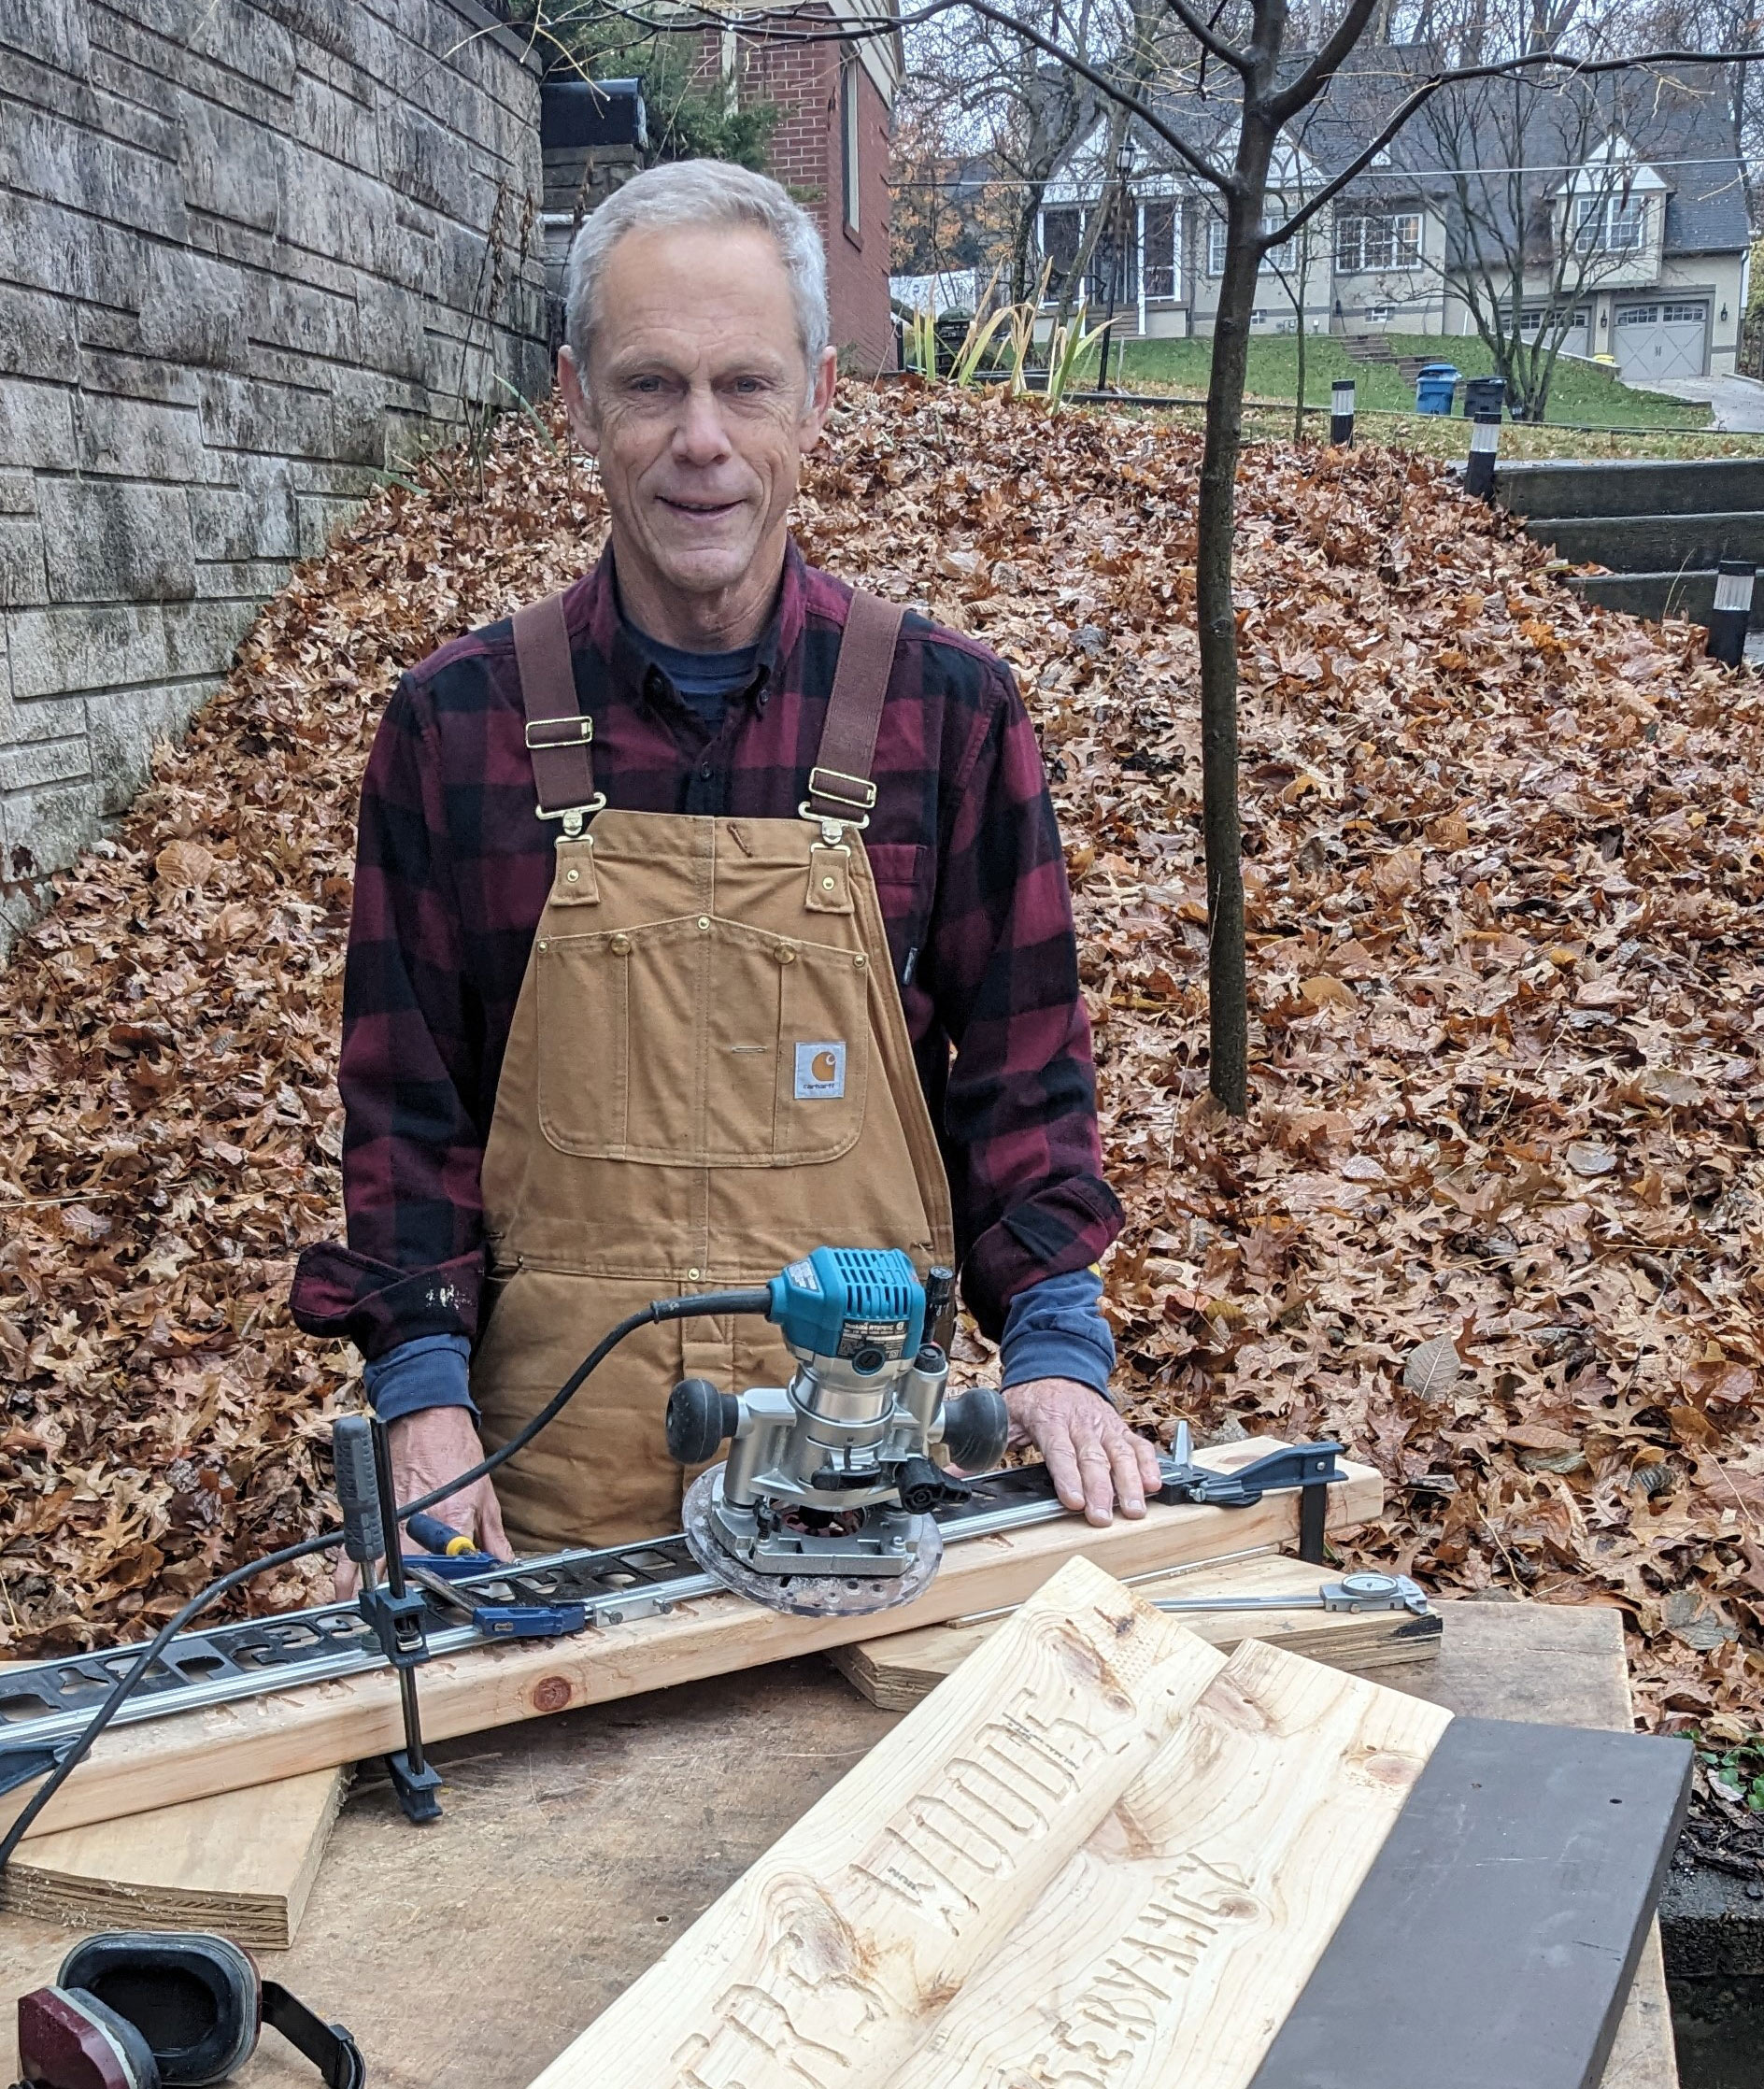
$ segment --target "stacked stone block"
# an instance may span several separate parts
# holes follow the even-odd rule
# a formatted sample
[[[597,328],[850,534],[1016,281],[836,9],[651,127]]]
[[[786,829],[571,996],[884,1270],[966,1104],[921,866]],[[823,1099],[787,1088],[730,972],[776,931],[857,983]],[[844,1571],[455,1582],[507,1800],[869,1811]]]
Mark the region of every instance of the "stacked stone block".
[[[469,0],[0,0],[0,939],[31,908],[34,880],[67,860],[140,786],[155,739],[176,734],[217,684],[258,607],[377,483],[376,473],[511,385],[532,397],[547,387],[536,64],[519,37]]]

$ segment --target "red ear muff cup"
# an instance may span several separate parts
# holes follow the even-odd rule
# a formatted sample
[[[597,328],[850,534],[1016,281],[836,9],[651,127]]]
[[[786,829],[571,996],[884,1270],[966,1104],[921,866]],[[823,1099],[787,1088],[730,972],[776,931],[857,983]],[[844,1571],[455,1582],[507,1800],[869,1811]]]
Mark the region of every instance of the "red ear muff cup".
[[[171,1935],[122,1932],[89,1938],[67,1955],[57,1977],[63,1989],[79,1988],[137,2030],[150,2051],[162,2089],[201,2089],[230,2075],[255,2049],[260,2026],[260,1988],[256,1965],[239,1946],[220,1936],[192,1932]]]
[[[89,1993],[51,1985],[25,1994],[18,2001],[18,2043],[21,2072],[25,2083],[49,2081],[67,2089],[160,2089],[160,2080],[151,2048],[139,2029]]]

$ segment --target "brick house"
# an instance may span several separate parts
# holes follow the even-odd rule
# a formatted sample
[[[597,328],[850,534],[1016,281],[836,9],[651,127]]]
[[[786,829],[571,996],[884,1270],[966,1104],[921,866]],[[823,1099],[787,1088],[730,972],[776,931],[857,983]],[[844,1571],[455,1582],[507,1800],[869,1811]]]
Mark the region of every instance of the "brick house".
[[[846,365],[870,373],[895,364],[889,291],[891,114],[903,66],[898,30],[849,42],[811,40],[818,21],[855,26],[891,21],[892,0],[827,0],[825,5],[791,14],[790,28],[763,38],[708,31],[702,49],[700,73],[714,72],[743,104],[770,104],[781,113],[768,150],[767,169],[815,216],[826,246],[832,340]]]
[[[824,5],[791,15],[790,27],[761,37],[706,29],[700,40],[693,76],[695,88],[720,91],[740,107],[771,106],[780,115],[768,149],[767,169],[815,216],[826,247],[832,339],[846,367],[870,373],[895,365],[889,292],[890,120],[903,64],[898,29],[851,42],[813,40],[816,30],[827,24],[889,23],[893,11],[889,0],[824,0]],[[609,135],[589,151],[546,141],[546,229],[552,289],[562,291],[564,256],[576,215],[635,169],[641,159],[615,106],[603,106]]]

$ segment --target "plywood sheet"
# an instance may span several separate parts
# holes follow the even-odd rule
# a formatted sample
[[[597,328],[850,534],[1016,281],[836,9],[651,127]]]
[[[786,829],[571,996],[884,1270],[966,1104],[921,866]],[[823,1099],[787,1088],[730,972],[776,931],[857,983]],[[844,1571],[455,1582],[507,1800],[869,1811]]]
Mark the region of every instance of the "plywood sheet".
[[[1340,1917],[1450,1715],[1268,1646],[1248,1642],[1228,1658],[1083,1563],[1074,1563],[975,1652],[541,2076],[535,2089],[876,2089],[898,2079],[949,2089],[1041,2082],[1129,2085],[1177,2080],[1242,2085]],[[1119,1650],[1133,1650],[1138,1674],[1123,1673]]]
[[[853,1640],[1020,1603],[1074,1556],[1087,1556],[1125,1577],[1251,1548],[1294,1543],[1297,1534],[1297,1494],[1287,1491],[1239,1511],[1181,1505],[1150,1507],[1144,1518],[1097,1529],[1071,1516],[951,1546],[932,1585],[914,1602],[879,1618],[788,1618],[722,1594],[694,1600],[671,1613],[555,1641],[487,1648],[434,1661],[420,1670],[420,1685],[425,1735],[435,1741],[828,1649]],[[380,1672],[108,1732],[58,1794],[42,1819],[46,1829],[110,1819],[351,1762],[402,1746],[401,1699],[395,1676]],[[1330,1488],[1330,1527],[1356,1524],[1380,1513],[1384,1490],[1376,1470],[1348,1462],[1346,1480]],[[1252,1439],[1207,1450],[1204,1460],[1218,1471],[1232,1471],[1275,1446]],[[0,1797],[0,1820],[12,1819],[29,1795],[24,1788]]]
[[[1181,1621],[1200,1637],[1227,1652],[1246,1639],[1262,1640],[1327,1665],[1360,1673],[1435,1656],[1443,1629],[1438,1615],[1419,1619],[1403,1611],[1366,1613],[1272,1611],[1263,1614],[1185,1613]],[[909,1710],[994,1633],[1001,1617],[954,1622],[832,1650],[829,1658],[871,1702],[886,1710]],[[1332,1570],[1272,1554],[1137,1579],[1131,1585],[1146,1599],[1313,1594]]]
[[[348,1772],[332,1768],[250,1791],[229,1793],[115,1821],[28,1838],[12,1860],[0,1887],[0,1904],[6,1911],[85,1928],[214,1928],[247,1945],[286,1950],[294,1939],[348,1782]]]

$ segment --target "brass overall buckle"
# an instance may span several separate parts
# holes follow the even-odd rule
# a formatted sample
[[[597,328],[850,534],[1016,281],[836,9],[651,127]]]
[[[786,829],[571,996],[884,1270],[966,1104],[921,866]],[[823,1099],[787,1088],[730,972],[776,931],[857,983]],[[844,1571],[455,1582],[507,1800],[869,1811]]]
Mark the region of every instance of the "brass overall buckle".
[[[847,831],[861,831],[869,826],[869,812],[876,803],[877,792],[874,781],[818,765],[810,771],[808,782],[810,797],[799,805],[799,817],[820,826],[825,846],[848,848],[843,838]],[[816,796],[855,808],[857,817],[815,811],[812,801]],[[835,789],[835,783],[857,786],[856,790]]]
[[[593,800],[584,806],[548,810],[542,806],[535,808],[536,817],[542,819],[556,819],[563,822],[560,839],[579,839],[583,837],[585,818],[590,818],[606,805],[606,796],[598,792]]]

